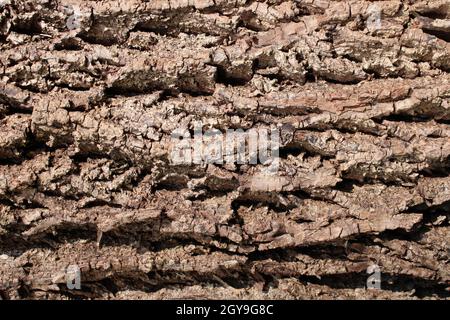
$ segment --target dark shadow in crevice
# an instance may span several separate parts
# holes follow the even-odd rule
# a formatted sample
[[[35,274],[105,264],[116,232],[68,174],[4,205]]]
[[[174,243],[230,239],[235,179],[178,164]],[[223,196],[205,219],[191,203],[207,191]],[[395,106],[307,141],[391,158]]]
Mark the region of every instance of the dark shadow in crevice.
[[[234,77],[228,75],[225,68],[219,65],[214,65],[217,69],[216,75],[215,79],[216,83],[220,83],[232,86],[243,86],[248,83],[251,79],[242,78]]]
[[[423,31],[428,34],[432,35],[440,39],[445,41],[446,42],[450,42],[450,32],[435,30],[433,30],[425,28],[424,27]]]

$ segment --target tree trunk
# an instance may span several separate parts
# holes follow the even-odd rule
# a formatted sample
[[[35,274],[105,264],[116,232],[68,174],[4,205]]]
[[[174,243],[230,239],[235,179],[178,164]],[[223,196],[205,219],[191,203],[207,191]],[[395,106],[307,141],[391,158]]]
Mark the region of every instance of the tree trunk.
[[[0,0],[0,298],[5,299],[171,299],[175,298],[284,299],[377,298],[382,299],[449,298],[450,125],[450,5],[447,0],[364,1],[360,0],[120,0],[104,1],[82,0]],[[227,149],[230,129],[246,134],[245,149]],[[272,148],[269,161],[263,162],[259,153],[265,132]],[[252,131],[258,140],[249,139]]]

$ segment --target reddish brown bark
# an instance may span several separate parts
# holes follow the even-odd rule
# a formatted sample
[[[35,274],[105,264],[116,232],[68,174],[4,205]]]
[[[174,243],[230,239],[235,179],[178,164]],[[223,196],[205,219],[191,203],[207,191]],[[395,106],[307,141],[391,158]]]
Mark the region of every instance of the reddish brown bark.
[[[64,299],[71,298],[116,299],[169,299],[176,298],[287,299],[360,298],[403,299],[449,297],[450,119],[450,6],[448,1],[274,0],[223,0],[87,1],[13,0],[0,2],[0,293],[2,299]],[[196,120],[220,130],[262,128],[277,125],[281,133],[280,166],[276,178],[257,179],[262,165],[172,165],[170,160],[171,132],[181,128],[192,130]],[[381,267],[381,290],[366,290],[367,268],[375,263]],[[82,289],[70,291],[65,284],[68,265],[80,266]]]

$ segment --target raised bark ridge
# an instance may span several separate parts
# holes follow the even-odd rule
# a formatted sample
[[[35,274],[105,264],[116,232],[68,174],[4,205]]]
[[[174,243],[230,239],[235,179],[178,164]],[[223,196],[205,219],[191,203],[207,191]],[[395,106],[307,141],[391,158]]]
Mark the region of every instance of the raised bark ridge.
[[[123,0],[107,1],[76,0],[3,0],[0,8],[0,299],[80,298],[113,299],[227,298],[239,299],[402,298],[449,298],[450,125],[450,3],[445,0],[362,1],[204,0]],[[170,165],[171,132],[180,128],[192,129],[198,120],[220,130],[279,126],[282,140],[278,177],[270,182],[255,180],[262,165]],[[66,287],[66,270],[70,264],[81,267],[82,290],[71,290]],[[381,290],[366,290],[367,268],[375,263],[381,267]]]

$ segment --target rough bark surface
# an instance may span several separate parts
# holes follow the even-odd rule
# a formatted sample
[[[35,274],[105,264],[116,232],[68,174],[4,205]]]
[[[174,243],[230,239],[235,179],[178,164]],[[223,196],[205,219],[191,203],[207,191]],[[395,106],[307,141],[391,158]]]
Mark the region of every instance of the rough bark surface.
[[[191,298],[273,299],[332,299],[336,298],[379,299],[449,299],[450,125],[450,4],[449,0],[399,0],[381,1],[343,0],[130,0],[97,1],[85,0],[2,0],[0,9],[0,299],[168,299]],[[170,165],[170,134],[177,128],[191,129],[195,120],[217,129],[279,126],[282,135],[281,160],[278,179],[254,180],[261,170],[261,165]],[[77,264],[81,270],[82,290],[69,290],[66,284],[66,267]],[[367,268],[375,263],[381,267],[381,290],[366,289]],[[382,20],[369,23],[374,5]]]

